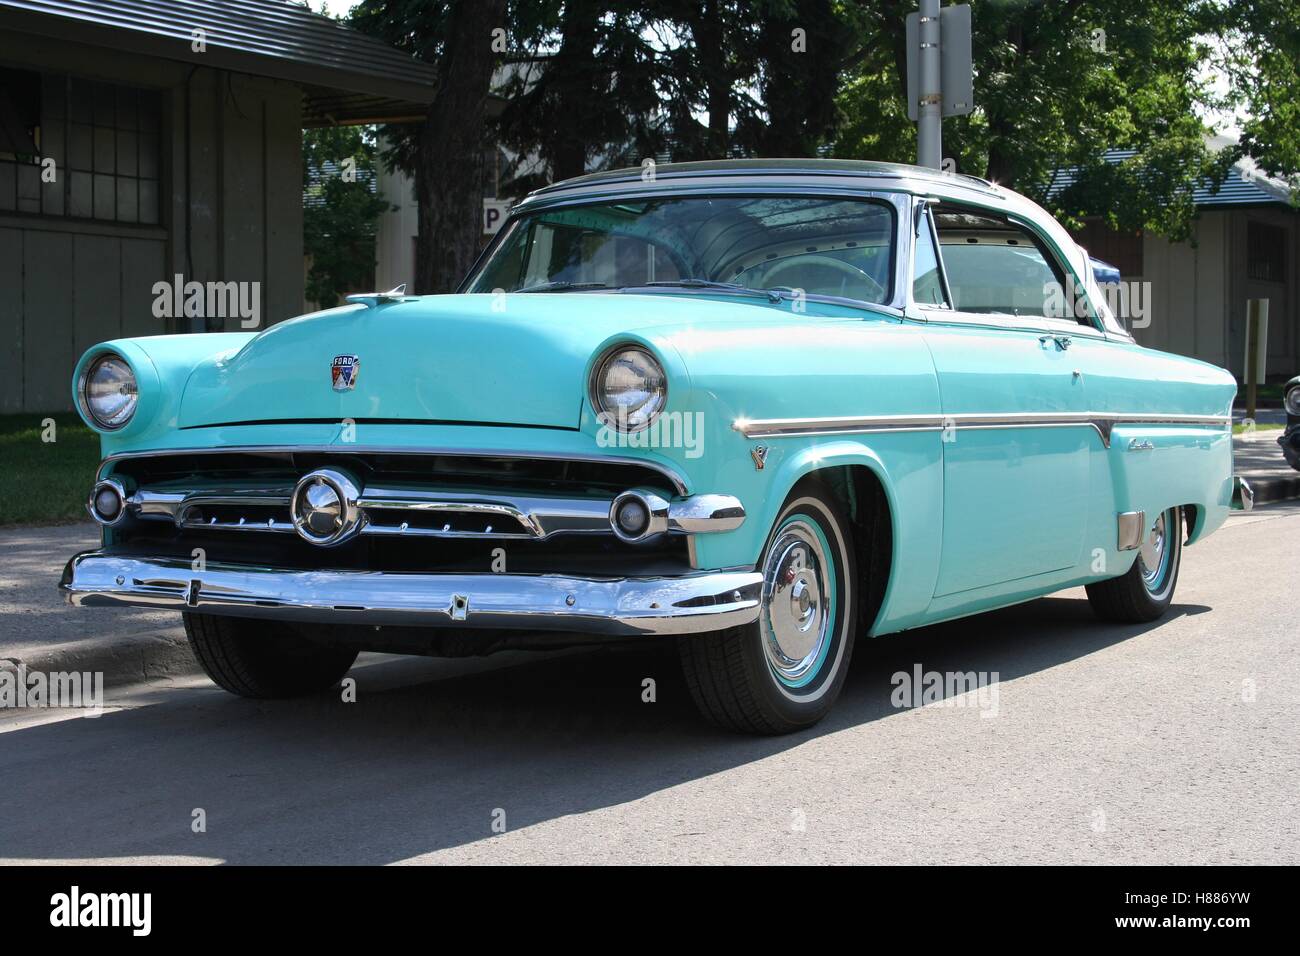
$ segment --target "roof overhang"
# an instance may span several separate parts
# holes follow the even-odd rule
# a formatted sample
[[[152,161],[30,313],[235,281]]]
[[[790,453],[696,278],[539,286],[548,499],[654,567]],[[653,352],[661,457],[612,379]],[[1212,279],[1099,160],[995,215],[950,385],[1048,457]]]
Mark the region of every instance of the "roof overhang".
[[[0,0],[0,33],[31,34],[94,46],[132,55],[159,58],[286,81],[299,85],[304,91],[303,126],[414,121],[422,119],[434,95],[435,71],[431,66],[337,22],[280,0]],[[196,30],[202,30],[203,52],[195,52]]]

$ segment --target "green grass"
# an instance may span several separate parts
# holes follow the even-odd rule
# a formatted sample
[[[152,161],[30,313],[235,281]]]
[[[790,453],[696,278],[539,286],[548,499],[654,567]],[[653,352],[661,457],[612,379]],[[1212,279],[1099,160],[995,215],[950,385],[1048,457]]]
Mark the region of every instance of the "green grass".
[[[1277,382],[1257,386],[1256,395],[1257,403],[1281,404],[1283,396],[1282,392],[1283,382]],[[1236,404],[1243,406],[1247,403],[1248,391],[1247,386],[1239,384],[1237,392]]]
[[[1286,427],[1282,424],[1270,423],[1257,423],[1255,426],[1255,432],[1276,431],[1281,431]],[[1233,424],[1233,435],[1242,435],[1245,431],[1245,426],[1242,424]]]
[[[18,524],[46,524],[88,519],[84,504],[93,482],[100,457],[100,437],[88,428],[72,413],[0,416],[0,526]],[[53,442],[44,441],[44,419],[54,420]]]

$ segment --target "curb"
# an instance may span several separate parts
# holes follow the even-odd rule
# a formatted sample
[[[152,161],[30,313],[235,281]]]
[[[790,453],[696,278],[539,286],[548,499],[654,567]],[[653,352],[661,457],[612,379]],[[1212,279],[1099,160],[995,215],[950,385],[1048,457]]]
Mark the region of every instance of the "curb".
[[[1300,498],[1300,472],[1296,472],[1293,476],[1252,475],[1243,473],[1242,477],[1249,482],[1254,493],[1255,506],[1292,499]]]
[[[26,667],[28,672],[83,672],[102,673],[105,688],[117,687],[163,678],[189,676],[202,673],[186,639],[169,637],[154,633],[144,633],[113,640],[87,639],[45,646],[5,649],[3,659],[7,664]]]

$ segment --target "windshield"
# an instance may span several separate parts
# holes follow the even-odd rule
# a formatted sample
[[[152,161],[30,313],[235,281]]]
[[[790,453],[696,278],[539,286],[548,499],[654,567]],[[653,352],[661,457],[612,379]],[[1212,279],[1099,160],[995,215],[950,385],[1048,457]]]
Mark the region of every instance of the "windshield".
[[[839,297],[879,304],[890,300],[893,250],[893,209],[879,201],[807,197],[768,197],[685,197],[605,203],[546,210],[518,218],[467,286],[469,292],[566,291],[654,288],[709,289],[722,291],[771,290],[784,293]]]

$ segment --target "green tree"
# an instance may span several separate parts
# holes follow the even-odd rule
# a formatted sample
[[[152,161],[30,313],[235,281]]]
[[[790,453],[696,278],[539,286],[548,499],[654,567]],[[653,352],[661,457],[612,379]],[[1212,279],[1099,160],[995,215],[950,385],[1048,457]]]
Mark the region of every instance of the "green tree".
[[[306,298],[326,309],[335,306],[343,294],[356,290],[373,281],[378,216],[392,207],[374,192],[376,146],[370,129],[349,126],[305,130],[303,135],[304,219],[304,251],[312,258],[306,282]]]
[[[944,122],[945,155],[954,159],[959,170],[983,176],[1030,195],[1068,222],[1099,214],[1120,230],[1149,229],[1177,239],[1188,235],[1193,214],[1189,186],[1202,178],[1220,182],[1239,151],[1210,151],[1200,110],[1218,102],[1200,67],[1210,54],[1205,35],[1215,29],[1215,2],[1152,0],[1139,5],[1123,0],[976,0],[972,3],[976,111]],[[864,0],[845,9],[865,43],[838,97],[846,118],[834,154],[914,162],[915,129],[906,117],[904,18],[915,6],[910,0]],[[1069,189],[1053,190],[1055,172],[1066,167],[1078,170]],[[1104,151],[1111,148],[1133,150],[1133,156],[1118,164],[1106,161]]]
[[[515,0],[511,8],[509,77],[500,91],[507,103],[497,125],[501,142],[524,161],[536,154],[542,161],[541,169],[523,169],[520,162],[508,190],[515,192],[583,174],[591,164],[607,167],[633,165],[663,148],[664,140],[659,122],[661,63],[646,34],[648,22],[641,12],[599,0]]]
[[[835,102],[842,70],[851,47],[842,6],[833,0],[767,0],[754,6],[757,29],[753,37],[754,83],[756,95],[739,97],[735,139],[740,150],[749,155],[773,157],[809,157],[817,155],[835,132],[840,120]]]
[[[767,0],[755,0],[754,5],[740,0],[656,0],[647,7],[648,21],[657,41],[658,60],[661,65],[657,81],[662,92],[664,126],[671,133],[673,160],[686,161],[724,158],[741,148],[733,141],[733,122],[751,103],[748,92],[758,73],[757,39],[761,14],[766,10]]]
[[[1230,81],[1227,105],[1243,111],[1246,117],[1242,127],[1242,147],[1267,173],[1293,178],[1300,172],[1300,0],[1256,0],[1250,3],[1234,3],[1215,8],[1224,53],[1219,65]]]

